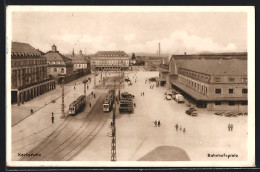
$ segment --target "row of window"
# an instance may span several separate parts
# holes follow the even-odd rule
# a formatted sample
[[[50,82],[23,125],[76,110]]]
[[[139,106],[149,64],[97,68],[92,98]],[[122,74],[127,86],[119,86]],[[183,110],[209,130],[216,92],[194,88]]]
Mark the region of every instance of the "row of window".
[[[181,82],[189,86],[190,87],[191,87],[196,90],[203,93],[203,94],[207,94],[208,88],[205,86],[201,85],[198,83],[192,81],[188,79],[180,77]]]
[[[104,57],[109,56],[113,57],[118,56],[120,57],[124,56],[128,56],[126,55],[116,55],[104,54],[106,55],[100,54],[102,55],[97,55],[100,56]]]
[[[209,75],[208,77],[207,75],[195,72],[186,70],[184,69],[179,69],[179,73],[184,75],[187,76],[194,78],[195,78],[206,81],[207,80],[209,79]]]
[[[231,77],[229,77],[228,79],[228,83],[229,81],[230,83],[235,82],[235,78]],[[215,82],[222,82],[222,79],[219,77],[215,77]],[[247,83],[247,78],[243,78],[242,77],[241,82],[246,83]]]
[[[64,73],[64,68],[61,68],[61,73]],[[57,72],[57,68],[52,69],[55,71],[53,72]]]
[[[18,66],[20,66],[25,65],[23,66],[30,65],[35,65],[42,64],[46,64],[46,60],[42,59],[44,60],[30,60],[16,61],[12,61],[11,63],[13,67]]]
[[[222,93],[222,89],[220,88],[216,88],[215,90],[215,94],[221,94]],[[242,92],[243,94],[247,94],[248,93],[248,89],[244,88],[243,87]],[[233,94],[234,93],[234,89],[232,88],[229,89],[229,94]]]
[[[228,104],[230,106],[234,106],[235,104],[235,102],[233,101],[229,101]],[[243,101],[239,103],[242,105],[248,105],[248,102],[247,101]],[[217,105],[222,105],[222,102],[221,101],[217,101],[216,100],[215,105],[219,106]]]

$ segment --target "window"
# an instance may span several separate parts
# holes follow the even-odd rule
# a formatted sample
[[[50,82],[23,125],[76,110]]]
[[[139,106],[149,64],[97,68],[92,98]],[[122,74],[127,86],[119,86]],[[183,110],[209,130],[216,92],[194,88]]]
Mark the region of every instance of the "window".
[[[229,94],[233,94],[234,93],[234,89],[229,89]]]
[[[244,89],[246,88],[242,89],[242,93],[245,94],[249,93],[248,92],[248,89]]]
[[[57,68],[54,68],[54,72],[57,72]]]
[[[216,79],[215,77],[215,82],[221,82],[221,78],[217,77]]]
[[[216,90],[215,88],[215,93],[217,94],[221,94],[221,89],[217,88]]]
[[[221,101],[217,101],[216,100],[215,105],[221,105]]]
[[[62,68],[61,71],[61,73],[64,73],[64,68]]]
[[[229,82],[234,82],[235,80],[235,78],[229,78]]]
[[[243,101],[242,100],[241,105],[248,105],[248,101]]]
[[[242,78],[242,82],[248,83],[247,82],[247,78]]]
[[[235,102],[233,101],[229,101],[228,105],[229,103],[229,106],[234,106],[235,104]]]

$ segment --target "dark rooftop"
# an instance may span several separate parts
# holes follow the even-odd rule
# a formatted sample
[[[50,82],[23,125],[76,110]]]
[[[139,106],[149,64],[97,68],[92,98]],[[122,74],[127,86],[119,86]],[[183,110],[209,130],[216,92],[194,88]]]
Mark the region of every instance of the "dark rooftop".
[[[117,57],[115,56],[122,57],[130,57],[123,51],[99,51],[93,56],[104,57]]]
[[[36,56],[41,56],[41,52],[37,50],[29,44],[28,43],[12,42],[12,46],[11,49],[12,49],[11,51],[12,55],[16,55],[19,56],[23,55]]]

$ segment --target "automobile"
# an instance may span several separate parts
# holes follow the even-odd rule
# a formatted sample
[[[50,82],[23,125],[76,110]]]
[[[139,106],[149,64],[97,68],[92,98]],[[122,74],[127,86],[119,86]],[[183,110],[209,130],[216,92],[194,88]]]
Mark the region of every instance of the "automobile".
[[[154,82],[156,81],[156,78],[154,76],[153,78],[149,78],[149,81]]]
[[[172,98],[172,96],[168,94],[167,96],[166,94],[166,100],[171,100]]]

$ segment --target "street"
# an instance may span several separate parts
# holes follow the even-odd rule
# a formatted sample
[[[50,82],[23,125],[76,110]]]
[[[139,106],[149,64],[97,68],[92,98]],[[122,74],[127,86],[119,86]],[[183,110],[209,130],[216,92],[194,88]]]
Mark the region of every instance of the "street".
[[[117,161],[136,161],[140,160],[145,161],[155,159],[149,155],[154,151],[158,161],[166,160],[161,157],[167,156],[168,160],[176,161],[180,160],[203,161],[223,161],[223,158],[213,157],[208,157],[208,154],[239,154],[236,158],[226,158],[225,161],[239,161],[247,159],[247,116],[227,117],[214,115],[214,111],[208,111],[205,109],[198,109],[198,117],[187,116],[184,111],[188,109],[187,104],[179,104],[173,100],[165,100],[165,87],[156,87],[156,82],[144,82],[151,77],[156,77],[160,74],[157,72],[146,72],[143,68],[139,68],[132,71],[125,72],[124,75],[129,77],[133,84],[131,87],[126,82],[121,89],[121,93],[127,91],[135,96],[134,101],[136,107],[133,114],[119,114],[117,104],[116,119],[116,142]],[[57,85],[56,89],[32,100],[19,107],[12,104],[12,160],[53,161],[67,160],[80,161],[110,161],[111,155],[111,129],[109,125],[112,119],[112,112],[108,113],[104,113],[102,109],[102,104],[105,96],[108,92],[108,87],[102,87],[102,82],[99,82],[100,74],[97,77],[97,84],[101,85],[95,89],[93,76],[87,92],[87,102],[91,102],[92,107],[87,103],[84,111],[74,116],[67,116],[69,104],[84,93],[83,83],[84,77],[65,85],[65,108],[66,118],[61,118],[61,88]],[[19,157],[17,153],[41,153],[40,157]],[[21,114],[28,113],[31,108],[38,110],[31,115],[19,115]],[[174,129],[176,124],[186,129],[186,132]],[[234,129],[231,133],[227,127],[229,123],[234,124]],[[153,121],[160,120],[161,126],[156,128]],[[51,114],[53,111],[55,118],[55,123],[51,124]],[[92,90],[96,94],[96,98],[90,95]],[[56,99],[56,103],[51,103],[52,99]],[[153,89],[149,89],[151,85],[155,85]],[[109,77],[117,75],[112,73]],[[141,92],[144,92],[144,96],[141,96]],[[113,89],[112,84],[109,89]]]

